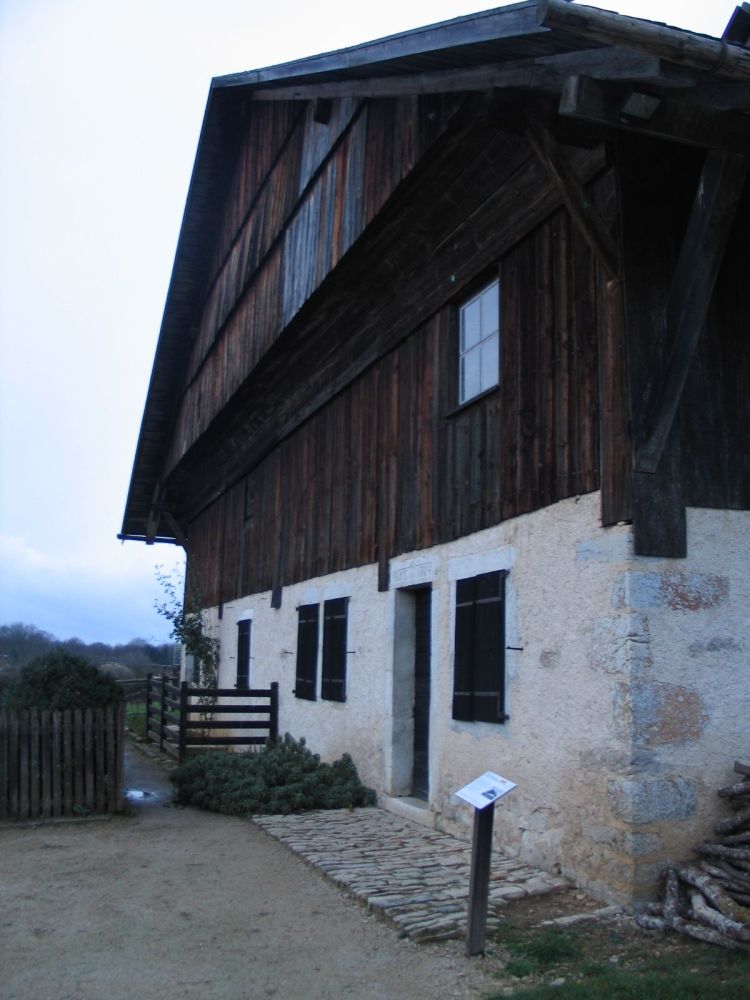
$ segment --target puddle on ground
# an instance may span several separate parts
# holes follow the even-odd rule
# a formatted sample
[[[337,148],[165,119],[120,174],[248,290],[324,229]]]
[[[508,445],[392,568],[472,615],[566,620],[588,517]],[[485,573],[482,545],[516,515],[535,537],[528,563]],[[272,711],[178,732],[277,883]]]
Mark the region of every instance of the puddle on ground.
[[[128,788],[125,792],[125,797],[131,801],[136,801],[148,798],[154,797],[154,793],[144,790],[136,788]]]

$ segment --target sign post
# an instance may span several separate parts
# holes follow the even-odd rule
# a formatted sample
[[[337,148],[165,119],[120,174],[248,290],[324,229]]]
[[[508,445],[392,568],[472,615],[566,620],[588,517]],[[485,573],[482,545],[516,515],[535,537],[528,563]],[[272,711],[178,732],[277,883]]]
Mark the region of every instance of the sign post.
[[[466,956],[483,955],[485,942],[494,813],[494,802],[516,787],[514,783],[492,772],[486,772],[454,794],[474,807],[474,821],[466,948]]]

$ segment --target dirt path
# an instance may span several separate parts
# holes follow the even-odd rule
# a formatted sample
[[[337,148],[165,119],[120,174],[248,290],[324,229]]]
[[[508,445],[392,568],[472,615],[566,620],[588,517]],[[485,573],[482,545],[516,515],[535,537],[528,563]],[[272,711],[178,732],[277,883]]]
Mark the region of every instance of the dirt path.
[[[134,806],[134,817],[105,821],[1,828],[0,996],[5,1000],[112,1000],[123,998],[242,1000],[249,998],[385,1000],[482,997],[495,988],[480,959],[465,960],[460,942],[417,946],[395,934],[251,823],[169,805],[163,770],[134,754],[128,783],[155,793]]]

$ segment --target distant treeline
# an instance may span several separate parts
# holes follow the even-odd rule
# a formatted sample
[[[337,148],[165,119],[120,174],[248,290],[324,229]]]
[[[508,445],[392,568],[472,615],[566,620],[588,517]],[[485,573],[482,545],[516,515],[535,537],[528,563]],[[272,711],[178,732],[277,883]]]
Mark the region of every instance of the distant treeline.
[[[76,637],[62,640],[32,625],[14,623],[0,626],[0,670],[16,670],[32,660],[54,649],[62,648],[67,652],[83,658],[98,667],[107,664],[117,664],[124,668],[121,672],[123,677],[130,676],[135,677],[179,663],[179,647],[171,643],[153,644],[142,638],[134,638],[125,644],[111,645],[99,642],[86,643]],[[117,676],[118,672],[111,666],[106,672]]]

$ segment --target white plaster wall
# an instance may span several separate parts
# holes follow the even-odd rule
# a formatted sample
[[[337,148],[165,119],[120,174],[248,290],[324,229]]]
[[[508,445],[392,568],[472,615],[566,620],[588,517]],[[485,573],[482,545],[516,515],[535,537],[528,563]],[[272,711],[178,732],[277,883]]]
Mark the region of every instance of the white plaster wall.
[[[436,714],[434,730],[436,754],[434,804],[447,828],[469,830],[472,811],[456,802],[450,792],[488,768],[512,779],[519,787],[496,808],[496,838],[504,850],[553,871],[561,871],[590,886],[609,857],[582,847],[582,831],[588,824],[605,822],[602,812],[608,777],[628,763],[628,741],[618,732],[612,712],[612,675],[628,673],[630,662],[627,623],[611,624],[610,593],[615,579],[629,563],[632,552],[629,527],[599,528],[599,495],[568,500],[446,546],[443,584],[439,589],[436,695],[444,710]],[[506,673],[506,709],[510,719],[503,725],[455,722],[450,717],[454,633],[453,580],[494,568],[509,568],[506,584],[506,646]],[[618,645],[600,637],[611,626],[625,636]],[[494,551],[497,566],[487,562]]]
[[[737,512],[689,511],[688,560],[644,560],[633,557],[630,526],[600,527],[598,493],[567,500],[446,545],[391,560],[391,590],[378,593],[376,565],[358,568],[284,588],[282,608],[270,608],[270,593],[249,596],[211,612],[222,639],[221,686],[235,683],[236,620],[252,615],[251,685],[280,684],[280,729],[304,738],[327,761],[350,751],[365,782],[390,795],[403,776],[403,734],[392,727],[394,644],[397,588],[429,584],[433,587],[430,802],[438,826],[468,836],[473,815],[452,793],[487,768],[511,778],[519,786],[496,807],[496,838],[506,852],[571,877],[601,898],[627,900],[653,888],[655,869],[702,835],[715,807],[714,788],[725,780],[734,757],[748,754],[748,559],[749,515]],[[508,721],[502,726],[451,720],[455,580],[495,569],[506,569],[506,645],[506,681]],[[293,697],[298,604],[350,596],[346,703],[309,702]]]
[[[345,752],[353,753],[362,781],[374,787],[382,787],[384,730],[390,678],[390,646],[384,642],[384,633],[393,632],[387,617],[389,595],[377,593],[377,566],[369,566],[283,588],[281,609],[271,608],[271,592],[249,596],[226,605],[222,608],[220,685],[228,688],[235,684],[237,620],[241,617],[252,617],[251,640],[250,683],[251,687],[266,687],[273,681],[279,681],[279,732],[290,732],[296,738],[304,736],[310,748],[327,760],[333,760]],[[322,604],[325,600],[346,596],[350,597],[348,613],[347,697],[344,703],[319,700],[312,702],[294,696],[297,637],[297,609],[300,604],[321,603],[319,639],[322,643],[323,620]],[[317,682],[320,691],[320,661]]]

